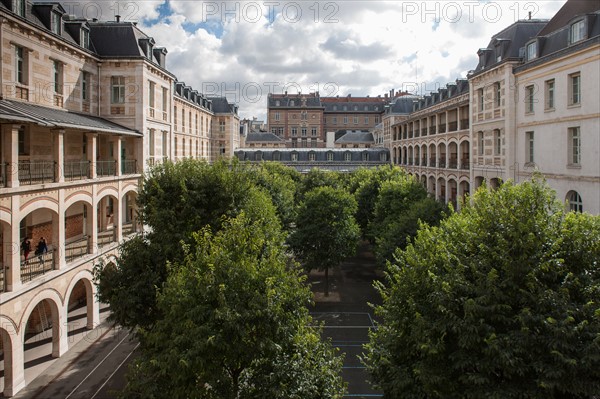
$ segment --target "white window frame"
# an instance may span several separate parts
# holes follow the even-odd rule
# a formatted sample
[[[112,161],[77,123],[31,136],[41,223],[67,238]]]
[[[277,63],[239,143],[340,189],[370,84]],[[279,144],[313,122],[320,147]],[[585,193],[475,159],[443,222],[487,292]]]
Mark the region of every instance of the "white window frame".
[[[535,161],[535,135],[534,131],[527,131],[525,136],[526,144],[525,149],[526,147],[526,164],[534,163]]]
[[[111,76],[111,104],[121,104],[125,103],[125,76]]]
[[[581,166],[581,134],[580,127],[576,127],[570,127],[568,130],[568,157],[569,155],[568,164],[570,166]]]
[[[548,110],[553,110],[555,107],[555,79],[551,79],[546,81],[545,82],[545,109]]]
[[[581,72],[577,72],[568,75],[568,79],[569,85],[568,90],[569,102],[569,106],[577,106],[581,104]]]

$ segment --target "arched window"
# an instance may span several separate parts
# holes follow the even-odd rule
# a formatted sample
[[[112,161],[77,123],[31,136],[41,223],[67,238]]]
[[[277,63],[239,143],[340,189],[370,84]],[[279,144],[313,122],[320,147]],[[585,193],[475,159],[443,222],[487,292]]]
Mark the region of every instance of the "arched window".
[[[308,153],[308,160],[311,161],[315,161],[316,159],[316,153],[312,151]]]
[[[334,153],[332,151],[328,151],[330,152],[327,152],[327,161],[333,161],[334,157]]]
[[[352,157],[351,152],[348,151],[344,153],[344,160],[348,162],[352,160]]]
[[[262,152],[259,151],[255,153],[255,160],[257,161],[261,161],[262,159]]]
[[[567,199],[569,208],[570,211],[579,212],[583,212],[583,206],[582,199],[578,192],[574,191],[570,191],[567,195]]]

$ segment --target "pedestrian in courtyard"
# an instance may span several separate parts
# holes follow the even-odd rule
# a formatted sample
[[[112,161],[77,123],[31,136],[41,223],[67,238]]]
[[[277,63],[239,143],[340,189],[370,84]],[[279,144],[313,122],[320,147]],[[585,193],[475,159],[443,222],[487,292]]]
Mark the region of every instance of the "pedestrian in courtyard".
[[[21,244],[21,248],[23,251],[25,261],[27,261],[29,254],[31,251],[31,243],[29,237],[26,237]]]

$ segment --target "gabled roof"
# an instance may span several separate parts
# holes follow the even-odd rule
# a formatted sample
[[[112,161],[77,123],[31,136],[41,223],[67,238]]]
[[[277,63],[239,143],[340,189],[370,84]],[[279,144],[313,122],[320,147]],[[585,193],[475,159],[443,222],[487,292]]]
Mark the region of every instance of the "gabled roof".
[[[538,34],[540,36],[545,36],[566,26],[575,16],[593,13],[600,9],[600,1],[596,0],[568,0],[563,6],[552,18]]]
[[[142,134],[136,131],[99,117],[58,109],[51,108],[17,101],[2,99],[0,102],[0,119],[32,123],[42,126],[53,128],[84,129],[84,130],[127,135],[142,136]]]

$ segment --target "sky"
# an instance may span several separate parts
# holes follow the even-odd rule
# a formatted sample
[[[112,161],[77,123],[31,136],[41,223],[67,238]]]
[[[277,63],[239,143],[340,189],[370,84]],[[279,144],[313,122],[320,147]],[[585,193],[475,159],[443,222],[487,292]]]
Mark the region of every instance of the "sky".
[[[566,0],[536,1],[499,0],[495,1],[282,1],[245,1],[137,0],[139,1],[62,2],[68,13],[103,20],[114,20],[117,13],[123,21],[136,21],[143,32],[155,39],[156,45],[168,49],[167,68],[188,85],[210,96],[226,96],[231,102],[239,103],[240,117],[266,119],[267,93],[308,93],[318,91],[321,96],[372,96],[383,95],[393,89],[423,95],[464,76],[477,65],[477,50],[487,46],[491,37],[519,19],[533,18],[538,19],[552,18]]]

